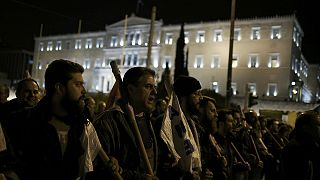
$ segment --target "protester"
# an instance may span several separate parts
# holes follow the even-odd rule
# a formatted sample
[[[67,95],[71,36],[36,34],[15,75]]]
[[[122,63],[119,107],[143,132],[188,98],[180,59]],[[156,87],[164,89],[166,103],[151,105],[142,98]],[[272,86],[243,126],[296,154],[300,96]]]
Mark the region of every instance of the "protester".
[[[204,136],[200,140],[200,144],[202,144],[201,150],[202,168],[204,172],[207,172],[207,177],[202,177],[205,179],[216,179],[225,180],[227,179],[226,172],[227,160],[223,154],[221,146],[217,143],[214,137],[214,134],[217,133],[217,120],[218,116],[216,106],[215,107],[216,101],[212,98],[207,96],[203,96],[200,106],[200,112],[199,119],[201,123],[205,130]],[[212,175],[212,178],[208,177],[208,175],[211,171]]]
[[[8,136],[11,138],[14,149],[18,156],[20,163],[20,173],[23,179],[75,179],[84,175],[88,169],[84,163],[84,156],[88,153],[88,149],[82,141],[86,138],[87,128],[90,128],[90,123],[85,117],[83,113],[85,93],[84,82],[82,75],[84,71],[83,67],[76,63],[66,60],[59,59],[50,63],[45,73],[45,86],[46,94],[34,108],[28,109],[19,113],[15,113],[8,121]],[[92,149],[92,158],[94,158],[99,148]],[[91,139],[97,147],[99,145],[98,140]]]
[[[101,100],[99,102],[98,100],[96,107],[97,105],[96,109],[95,114],[97,116],[106,110],[106,102],[105,102]]]
[[[267,147],[269,152],[272,154],[273,158],[267,159],[264,164],[265,166],[265,180],[269,180],[280,179],[280,165],[281,153],[284,146],[283,145],[278,134],[279,126],[279,120],[275,119],[276,118],[272,118],[267,121],[266,128],[266,133],[264,136],[264,140],[265,144]]]
[[[234,133],[233,132],[233,128],[234,122],[232,114],[233,114],[232,110],[228,109],[222,109],[218,111],[218,119],[217,124],[218,130],[216,134],[214,136],[217,142],[222,148],[223,153],[227,160],[227,165],[226,169],[227,169],[226,173],[227,179],[236,179],[243,178],[239,172],[244,171],[248,171],[250,168],[250,164],[245,160],[243,156],[240,152],[235,145],[235,141],[237,140]]]
[[[93,97],[89,96],[87,96],[84,101],[85,103],[85,112],[88,119],[92,122],[95,117],[95,113],[96,103]]]
[[[125,179],[156,179],[157,160],[158,152],[156,139],[150,118],[150,114],[154,108],[157,91],[155,85],[155,72],[149,68],[141,67],[133,67],[126,72],[123,79],[123,91],[122,98],[113,107],[99,115],[94,124],[98,134],[103,149],[112,157],[118,160],[119,165],[122,169],[122,173],[121,176]],[[143,159],[143,154],[139,150],[144,147],[139,147],[139,140],[135,135],[136,132],[132,120],[137,123],[139,134],[140,132],[142,140],[151,168],[151,172],[149,172]],[[127,107],[132,107],[133,111],[133,118],[130,114]],[[126,102],[129,102],[130,106],[127,106]],[[99,167],[99,162],[97,166]]]
[[[176,112],[172,114],[180,118],[185,118],[185,124],[180,122],[184,121],[182,119],[178,122],[179,126],[182,126],[185,132],[183,132],[189,136],[184,141],[189,143],[183,149],[187,148],[187,154],[196,152],[196,154],[191,157],[190,162],[185,163],[183,158],[179,159],[178,163],[175,166],[173,159],[177,158],[175,154],[172,150],[178,147],[174,147],[168,148],[168,143],[174,144],[174,142],[167,142],[167,139],[165,143],[159,141],[159,145],[161,154],[160,163],[161,175],[163,179],[173,177],[171,178],[194,179],[199,179],[201,175],[200,140],[199,142],[200,135],[199,134],[199,129],[203,129],[198,121],[196,115],[198,115],[200,106],[200,101],[202,97],[200,90],[201,90],[201,85],[199,81],[193,77],[187,76],[179,76],[175,81],[173,85],[174,91],[176,95],[172,96],[170,101],[172,104],[169,103],[170,109],[172,105]],[[178,131],[179,138],[183,139],[183,135]],[[164,132],[171,130],[166,129],[160,129]],[[177,127],[169,127],[173,129],[172,130],[176,130]],[[177,102],[181,108],[177,107]],[[176,150],[181,152],[180,148]],[[190,134],[188,134],[188,130],[190,130]],[[192,166],[189,170],[188,166]],[[175,101],[176,97],[178,102]],[[174,136],[173,139],[177,139]],[[181,112],[183,115],[182,117]]]
[[[39,102],[41,97],[40,88],[36,80],[29,78],[28,79],[24,79],[18,82],[16,90],[16,98],[13,99],[4,103],[1,107],[0,112],[1,116],[4,117],[14,112],[22,110],[25,108],[33,107]]]
[[[320,178],[320,129],[320,113],[310,111],[301,114],[297,117],[292,137],[289,142],[284,148],[283,153],[282,151],[281,168],[282,180],[300,179],[307,180],[319,180]]]

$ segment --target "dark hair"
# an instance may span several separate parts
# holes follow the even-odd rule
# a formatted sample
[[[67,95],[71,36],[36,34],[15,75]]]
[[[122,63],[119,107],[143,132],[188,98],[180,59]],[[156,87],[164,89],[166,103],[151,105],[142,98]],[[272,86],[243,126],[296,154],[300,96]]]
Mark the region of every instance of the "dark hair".
[[[200,89],[201,89],[201,85],[199,81],[195,78],[190,76],[180,75],[175,81],[173,85],[174,91],[178,97],[182,97],[187,96],[195,92]]]
[[[304,125],[308,125],[312,124],[314,120],[318,118],[319,114],[315,113],[316,112],[312,112],[308,111],[310,112],[301,113],[297,118],[295,124],[295,129],[297,130],[301,130]]]
[[[154,77],[155,77],[155,71],[152,70],[152,69],[145,67],[132,67],[134,68],[130,68],[125,74],[123,80],[123,87],[127,92],[127,88],[129,84],[132,84],[136,86],[140,78],[141,77],[146,75],[150,75]]]
[[[54,91],[55,85],[56,83],[60,83],[64,85],[66,85],[69,80],[72,79],[72,73],[81,73],[81,75],[84,71],[84,68],[79,64],[68,60],[60,59],[59,60],[55,60],[49,64],[48,68],[46,69],[45,76],[45,85],[46,93],[51,95]]]
[[[232,115],[232,110],[228,109],[220,109],[222,110],[218,110],[218,113],[217,124],[219,128],[219,122],[221,122],[225,123],[226,121],[226,115]]]
[[[26,84],[24,83],[30,82],[34,82],[37,86],[40,91],[40,88],[37,81],[31,78],[28,78],[24,79],[18,82],[16,90],[16,97],[18,93],[19,94],[23,88],[23,86]]]

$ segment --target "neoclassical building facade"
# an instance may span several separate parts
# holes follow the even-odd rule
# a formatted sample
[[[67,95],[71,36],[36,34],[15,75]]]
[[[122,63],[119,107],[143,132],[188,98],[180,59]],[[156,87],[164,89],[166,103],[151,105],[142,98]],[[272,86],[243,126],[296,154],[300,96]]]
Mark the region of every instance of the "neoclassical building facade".
[[[235,21],[232,67],[232,89],[234,98],[244,98],[247,91],[251,91],[254,95],[258,95],[260,100],[269,100],[303,102],[309,103],[319,100],[320,92],[319,87],[320,81],[319,76],[320,72],[319,65],[309,65],[301,51],[301,43],[304,35],[303,31],[294,15],[280,16],[246,19],[239,19]],[[86,83],[86,87],[89,92],[99,92],[109,93],[115,81],[109,64],[113,60],[117,61],[122,75],[132,66],[146,66],[147,62],[148,43],[151,20],[132,15],[128,18],[110,25],[103,31],[40,37],[35,38],[34,65],[32,75],[38,80],[40,84],[44,86],[44,73],[47,65],[53,60],[63,58],[82,64],[85,69],[84,78]],[[200,80],[203,88],[211,89],[225,96],[226,90],[230,33],[230,21],[216,21],[212,22],[184,23],[185,51],[188,52],[188,70],[190,75]],[[166,25],[160,20],[154,22],[151,51],[150,67],[156,71],[160,81],[161,75],[167,63],[173,74],[176,48],[176,43],[180,33],[181,24]],[[308,80],[311,76],[317,79],[314,81]]]

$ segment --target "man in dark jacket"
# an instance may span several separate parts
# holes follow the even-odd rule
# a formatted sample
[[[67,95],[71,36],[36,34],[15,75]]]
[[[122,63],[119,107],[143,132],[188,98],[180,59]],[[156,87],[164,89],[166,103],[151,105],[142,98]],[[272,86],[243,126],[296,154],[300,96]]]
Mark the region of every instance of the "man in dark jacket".
[[[133,110],[133,118],[124,106],[124,103],[121,102],[116,106],[102,113],[94,122],[103,149],[107,152],[107,154],[117,159],[121,168],[123,169],[122,175],[124,179],[158,179],[151,174],[156,173],[157,161],[157,143],[151,122],[150,114],[154,108],[156,96],[155,77],[155,72],[149,68],[141,67],[135,67],[128,70],[125,74],[123,80],[123,91],[127,97],[129,103]],[[147,154],[153,173],[150,173],[147,169],[146,164],[143,160],[142,154],[139,150],[139,143],[135,135],[134,125],[131,120],[133,119],[136,121],[141,138]]]
[[[83,115],[85,90],[82,74],[84,70],[82,66],[76,63],[66,60],[54,60],[47,68],[45,74],[45,83],[46,95],[35,107],[15,114],[8,119],[6,126],[9,138],[11,138],[14,149],[19,159],[20,168],[19,171],[23,179],[77,179],[81,174],[80,158],[86,151],[82,148],[81,139],[85,125],[89,123]]]

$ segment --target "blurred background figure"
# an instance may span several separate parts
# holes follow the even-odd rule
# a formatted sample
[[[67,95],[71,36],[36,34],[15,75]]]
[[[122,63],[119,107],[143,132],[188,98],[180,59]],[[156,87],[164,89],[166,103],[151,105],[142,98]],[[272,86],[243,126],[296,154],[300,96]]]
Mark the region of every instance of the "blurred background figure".
[[[85,103],[85,110],[87,118],[92,122],[95,116],[95,113],[96,103],[93,97],[89,96],[87,96],[84,101]]]
[[[294,130],[292,131],[291,138],[288,143],[284,148],[282,152],[281,167],[282,180],[300,179],[309,180],[319,180],[320,178],[320,141],[320,114],[315,112],[310,111],[310,112],[303,113],[297,117],[295,124]]]
[[[106,102],[105,102],[101,100],[99,101],[98,101],[95,114],[96,116],[100,114],[106,110]]]
[[[6,102],[7,102],[7,100],[9,96],[9,89],[7,85],[3,84],[1,84],[0,87],[0,105]]]

